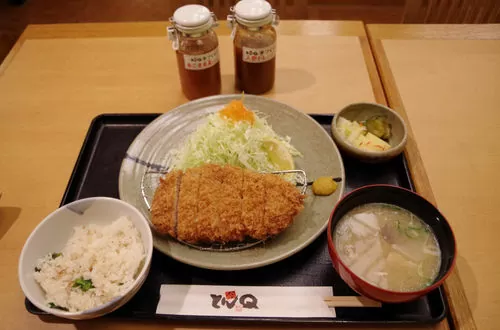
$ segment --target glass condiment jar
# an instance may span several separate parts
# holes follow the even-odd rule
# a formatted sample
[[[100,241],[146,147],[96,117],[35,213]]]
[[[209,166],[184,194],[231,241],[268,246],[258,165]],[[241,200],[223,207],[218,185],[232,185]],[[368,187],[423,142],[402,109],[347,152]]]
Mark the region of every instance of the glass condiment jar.
[[[276,49],[277,35],[274,26],[278,25],[279,19],[276,12],[267,1],[261,0],[240,0],[231,10],[231,15],[228,16],[229,23],[233,30],[232,34],[233,38],[235,66],[235,78],[236,88],[250,94],[262,94],[272,89],[275,80],[276,62]]]
[[[212,29],[216,24],[216,17],[206,7],[199,5],[187,5],[177,9],[170,20],[172,25],[167,28],[169,38],[172,42],[172,46],[176,53],[179,74],[182,90],[185,96],[189,99],[195,99],[221,93],[221,81],[219,57],[218,39],[216,34]]]

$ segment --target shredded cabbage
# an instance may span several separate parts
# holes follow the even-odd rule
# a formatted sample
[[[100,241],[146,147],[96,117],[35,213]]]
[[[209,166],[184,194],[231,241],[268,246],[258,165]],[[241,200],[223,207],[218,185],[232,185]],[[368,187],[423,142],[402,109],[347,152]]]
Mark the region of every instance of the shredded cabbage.
[[[293,156],[301,156],[300,152],[290,144],[291,138],[279,136],[267,122],[265,118],[260,118],[255,112],[255,121],[253,125],[245,120],[235,122],[222,118],[217,112],[208,116],[207,122],[198,126],[195,132],[190,135],[182,147],[170,151],[172,168],[182,170],[203,165],[207,163],[222,165],[227,164],[257,171],[272,171],[279,170],[278,166],[269,159],[268,153],[263,147],[263,142],[270,141],[278,143]]]

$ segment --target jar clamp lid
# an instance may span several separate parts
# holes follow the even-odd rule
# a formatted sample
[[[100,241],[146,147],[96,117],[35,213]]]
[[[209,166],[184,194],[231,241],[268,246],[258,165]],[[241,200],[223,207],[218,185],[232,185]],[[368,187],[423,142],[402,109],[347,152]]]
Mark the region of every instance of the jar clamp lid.
[[[170,20],[172,25],[167,28],[168,37],[173,43],[174,50],[178,50],[178,32],[191,35],[194,35],[202,33],[217,25],[217,20],[214,14],[205,7],[201,5],[185,5],[176,10]]]
[[[234,28],[236,22],[250,28],[257,28],[269,24],[278,25],[279,21],[279,17],[276,12],[266,0],[240,0],[235,6],[230,8],[231,15],[228,15],[227,19],[231,28]]]

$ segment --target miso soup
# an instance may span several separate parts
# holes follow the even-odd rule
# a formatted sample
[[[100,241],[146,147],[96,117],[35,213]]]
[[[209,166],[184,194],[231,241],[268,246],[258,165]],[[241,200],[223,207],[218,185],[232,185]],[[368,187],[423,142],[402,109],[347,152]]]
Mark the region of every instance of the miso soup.
[[[412,213],[402,208],[393,205],[381,203],[369,203],[356,208],[350,211],[340,220],[335,229],[334,244],[343,263],[358,276],[374,285],[387,290],[404,292],[420,290],[432,284],[436,278],[440,268],[441,260],[441,252],[435,235],[428,225]]]

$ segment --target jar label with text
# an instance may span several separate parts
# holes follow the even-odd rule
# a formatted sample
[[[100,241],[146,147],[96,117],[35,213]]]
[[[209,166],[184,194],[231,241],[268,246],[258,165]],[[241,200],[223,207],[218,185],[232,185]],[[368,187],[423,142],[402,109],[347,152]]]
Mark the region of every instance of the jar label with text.
[[[269,61],[275,57],[276,49],[276,43],[274,43],[268,47],[260,48],[256,48],[242,47],[243,61],[249,63],[260,63]]]
[[[184,63],[185,69],[190,70],[203,70],[211,67],[215,65],[219,62],[219,54],[218,47],[213,50],[207,53],[198,55],[190,55],[184,54]]]

